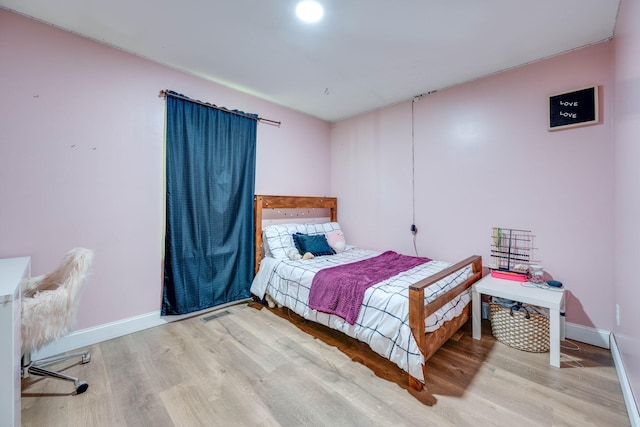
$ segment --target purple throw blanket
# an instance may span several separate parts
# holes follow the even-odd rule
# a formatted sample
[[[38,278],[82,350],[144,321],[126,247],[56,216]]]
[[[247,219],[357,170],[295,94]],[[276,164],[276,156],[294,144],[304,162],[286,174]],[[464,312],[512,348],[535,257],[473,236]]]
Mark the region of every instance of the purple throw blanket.
[[[432,261],[428,258],[421,258],[402,255],[392,251],[387,251],[375,257],[352,263],[320,270],[314,276],[310,290],[309,299],[309,307],[316,310],[337,315],[345,319],[348,323],[353,325],[357,319],[364,297],[365,291],[371,286],[421,264]]]

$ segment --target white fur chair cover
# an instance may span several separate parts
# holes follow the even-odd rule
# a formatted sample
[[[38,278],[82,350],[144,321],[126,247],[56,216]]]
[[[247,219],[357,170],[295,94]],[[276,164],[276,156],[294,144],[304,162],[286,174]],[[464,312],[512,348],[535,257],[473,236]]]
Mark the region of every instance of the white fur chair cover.
[[[30,353],[40,348],[45,344],[58,339],[68,333],[74,323],[78,300],[93,259],[93,251],[83,248],[75,248],[68,252],[57,269],[49,273],[32,278],[25,283],[22,288],[22,354]]]

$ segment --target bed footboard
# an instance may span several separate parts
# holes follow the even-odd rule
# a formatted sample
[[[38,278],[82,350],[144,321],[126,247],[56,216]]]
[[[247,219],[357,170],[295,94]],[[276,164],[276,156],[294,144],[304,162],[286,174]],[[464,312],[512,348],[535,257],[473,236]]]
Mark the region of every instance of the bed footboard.
[[[482,257],[476,255],[467,258],[437,273],[414,284],[409,287],[409,324],[416,342],[425,359],[425,363],[469,318],[469,306],[465,307],[464,311],[457,317],[447,322],[436,330],[430,333],[425,333],[425,319],[466,290],[482,276]],[[424,289],[467,265],[471,265],[473,274],[465,281],[428,304],[424,304]],[[422,382],[409,375],[409,385],[416,390],[420,390],[424,387]],[[423,373],[426,380],[426,366],[423,366]]]

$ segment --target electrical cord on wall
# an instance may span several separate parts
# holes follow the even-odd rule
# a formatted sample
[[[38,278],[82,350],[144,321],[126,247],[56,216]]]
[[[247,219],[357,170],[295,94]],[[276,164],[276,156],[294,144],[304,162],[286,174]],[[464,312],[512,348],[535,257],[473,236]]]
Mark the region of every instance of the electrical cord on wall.
[[[415,137],[414,114],[414,105],[417,97],[415,97],[412,102],[411,107],[411,133],[412,155],[412,225],[412,232],[415,227]],[[414,236],[417,233],[413,232]]]
[[[414,105],[416,101],[420,99],[423,95],[419,95],[413,98],[411,106],[411,128],[412,168],[412,221],[411,230],[413,237],[413,241],[414,249],[416,257],[418,257],[417,243],[416,242],[417,228],[415,224],[415,136],[414,113]]]

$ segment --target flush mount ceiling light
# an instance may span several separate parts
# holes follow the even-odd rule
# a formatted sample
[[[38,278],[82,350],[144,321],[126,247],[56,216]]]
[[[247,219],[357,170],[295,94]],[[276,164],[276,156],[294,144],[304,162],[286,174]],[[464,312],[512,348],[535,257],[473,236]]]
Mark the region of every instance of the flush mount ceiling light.
[[[296,7],[296,14],[298,18],[305,22],[312,23],[319,21],[323,15],[323,6],[316,1],[312,0],[299,1]]]

